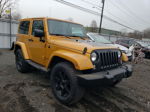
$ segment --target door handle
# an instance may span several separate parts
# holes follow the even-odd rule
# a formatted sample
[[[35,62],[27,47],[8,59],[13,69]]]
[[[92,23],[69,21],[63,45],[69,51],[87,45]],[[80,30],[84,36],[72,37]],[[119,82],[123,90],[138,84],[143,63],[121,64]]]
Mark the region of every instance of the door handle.
[[[33,42],[33,39],[28,39],[28,41]]]

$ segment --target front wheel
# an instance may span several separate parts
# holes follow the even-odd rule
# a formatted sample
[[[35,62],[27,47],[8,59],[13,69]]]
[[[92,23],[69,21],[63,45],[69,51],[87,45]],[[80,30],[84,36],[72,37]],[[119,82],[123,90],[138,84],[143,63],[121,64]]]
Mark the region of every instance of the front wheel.
[[[77,80],[76,73],[77,73],[70,63],[65,62],[61,62],[54,66],[53,70],[52,68],[51,77],[51,83],[52,91],[56,99],[62,103],[66,105],[70,105],[75,103],[81,99],[84,93],[84,89],[79,86],[77,82]]]
[[[16,56],[16,67],[18,71],[22,73],[26,73],[30,71],[31,70],[31,66],[26,62],[23,56],[21,49],[18,49],[15,54]]]

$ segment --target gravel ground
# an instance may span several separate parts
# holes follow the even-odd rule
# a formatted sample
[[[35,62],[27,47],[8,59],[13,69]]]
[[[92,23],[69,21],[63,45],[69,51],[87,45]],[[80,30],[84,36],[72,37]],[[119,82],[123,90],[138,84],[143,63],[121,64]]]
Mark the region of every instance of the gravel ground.
[[[128,79],[124,79],[120,84],[113,88],[109,88],[93,90],[87,90],[87,91],[84,97],[80,102],[75,105],[69,107],[62,105],[55,100],[51,92],[50,82],[46,76],[46,75],[47,74],[37,70],[32,73],[24,74],[19,73],[16,69],[15,64],[15,58],[13,52],[12,52],[8,50],[1,50],[0,48],[0,112],[150,112],[150,61],[148,60],[144,60],[144,62],[139,64],[133,65],[134,67],[134,71],[133,76]]]

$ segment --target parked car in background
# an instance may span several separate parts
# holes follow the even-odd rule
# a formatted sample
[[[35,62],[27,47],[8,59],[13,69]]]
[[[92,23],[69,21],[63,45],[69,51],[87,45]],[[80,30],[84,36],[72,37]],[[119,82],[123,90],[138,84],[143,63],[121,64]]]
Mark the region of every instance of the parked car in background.
[[[128,48],[118,44],[115,44],[108,40],[103,36],[98,34],[99,33],[87,33],[87,36],[92,40],[96,42],[103,43],[104,44],[108,44],[112,46],[118,47],[121,51],[127,55],[130,62],[132,59],[132,54],[130,50]]]
[[[150,44],[140,41],[135,41],[138,43],[142,46],[148,48],[150,48]]]
[[[120,39],[118,40],[114,43],[119,44],[128,48],[134,44],[138,44],[136,45],[140,47],[142,46],[135,41],[133,40],[135,39]]]
[[[144,48],[145,52],[144,51],[145,55],[145,58],[150,58],[150,44],[142,42],[143,41],[137,41],[137,43],[138,43]]]
[[[146,46],[144,42],[144,44],[140,42],[133,39],[120,39],[118,40],[114,43],[122,45],[128,48],[130,48],[133,44],[137,46],[138,49],[141,49],[142,47],[142,52],[146,53],[145,54],[145,58],[150,58],[150,50],[147,46],[147,44]]]

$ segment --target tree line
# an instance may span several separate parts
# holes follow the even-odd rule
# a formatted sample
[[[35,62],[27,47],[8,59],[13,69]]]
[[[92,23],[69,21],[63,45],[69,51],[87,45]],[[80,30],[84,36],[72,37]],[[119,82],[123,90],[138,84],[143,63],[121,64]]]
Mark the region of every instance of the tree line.
[[[106,34],[111,35],[123,36],[137,39],[147,38],[150,39],[150,28],[148,28],[141,32],[139,31],[135,31],[127,33],[125,30],[118,31],[106,29],[102,28],[102,33]],[[92,20],[90,26],[91,27],[86,27],[87,31],[92,32],[98,32],[98,28],[99,29],[97,25],[97,22],[94,20]]]
[[[11,18],[15,20],[17,20],[21,18],[21,17],[20,13],[15,10],[16,6],[18,2],[18,0],[0,0],[0,18],[9,19],[10,17],[10,7],[11,9],[12,14],[11,12]]]

